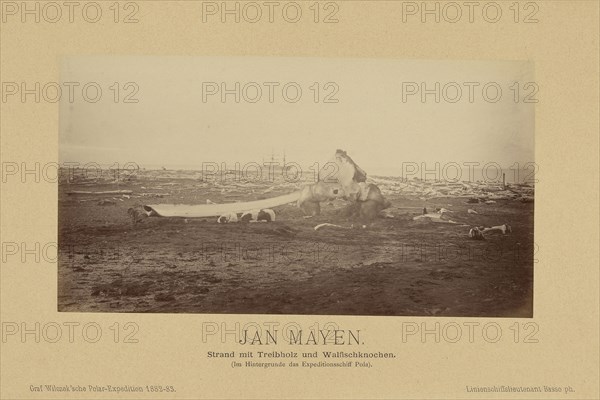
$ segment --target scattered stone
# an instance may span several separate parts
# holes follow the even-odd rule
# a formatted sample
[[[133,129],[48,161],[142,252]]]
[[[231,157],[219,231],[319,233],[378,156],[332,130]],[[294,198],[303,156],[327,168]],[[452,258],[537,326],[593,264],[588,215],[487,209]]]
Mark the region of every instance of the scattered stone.
[[[234,223],[238,222],[238,217],[236,213],[227,213],[229,214],[225,214],[218,217],[217,222],[217,223],[221,224],[226,223]]]
[[[127,212],[131,219],[133,224],[135,224],[141,222],[146,218],[148,217],[148,213],[143,210],[144,209],[138,208],[129,208]]]

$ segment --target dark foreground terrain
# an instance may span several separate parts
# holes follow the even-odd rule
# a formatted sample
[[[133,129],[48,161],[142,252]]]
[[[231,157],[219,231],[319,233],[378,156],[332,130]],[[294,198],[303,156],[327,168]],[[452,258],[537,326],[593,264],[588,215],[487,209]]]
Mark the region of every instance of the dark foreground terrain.
[[[388,177],[382,191],[392,204],[390,211],[394,218],[381,218],[366,227],[345,220],[339,213],[346,204],[340,200],[322,204],[322,216],[308,219],[293,204],[276,207],[277,221],[270,223],[217,224],[215,219],[172,219],[151,217],[134,224],[126,210],[145,204],[171,203],[204,204],[208,198],[214,202],[244,201],[275,196],[293,191],[299,185],[285,184],[277,185],[246,183],[207,183],[190,173],[161,171],[114,182],[102,180],[74,180],[59,185],[59,238],[58,311],[102,312],[293,314],[531,317],[533,308],[533,203],[496,195],[495,203],[467,203],[468,197],[418,197],[413,190],[408,196]],[[512,234],[489,234],[484,242],[468,238],[469,226],[511,224]],[[446,215],[457,224],[413,220],[424,208],[445,207],[453,212]],[[70,193],[74,191],[102,191],[129,190],[128,194],[107,195]],[[338,224],[345,228],[312,229],[322,222]]]

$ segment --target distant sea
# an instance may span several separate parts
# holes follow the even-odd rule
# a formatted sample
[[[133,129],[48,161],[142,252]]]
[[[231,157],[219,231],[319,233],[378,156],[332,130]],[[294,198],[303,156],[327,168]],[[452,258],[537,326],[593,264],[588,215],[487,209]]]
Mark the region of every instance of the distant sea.
[[[410,173],[405,171],[403,176],[402,168],[380,168],[366,171],[368,176],[402,178],[411,180],[414,178],[430,181],[454,181],[458,182],[465,181],[478,181],[502,183],[502,174],[505,174],[505,183],[517,183],[521,184],[526,183],[534,185],[540,171],[534,169],[534,165],[529,165],[528,168],[499,168],[493,165],[487,167],[484,172],[484,168],[462,168],[460,171],[455,168],[448,167],[444,172],[442,166],[438,171],[433,168],[429,171],[418,169],[414,172]],[[154,170],[158,170],[164,168],[168,170],[185,170],[202,171],[202,165],[144,165],[139,167]],[[303,167],[303,171],[307,171],[307,174],[314,174],[314,170],[309,166]],[[234,164],[227,164],[227,167],[234,168]],[[264,167],[265,175],[268,171],[268,167]]]
[[[432,170],[421,170],[420,166],[412,170],[406,167],[404,171],[402,167],[394,168],[377,168],[367,171],[367,175],[371,177],[382,177],[399,178],[405,180],[419,179],[429,181],[445,181],[454,182],[469,181],[473,182],[482,181],[488,183],[502,183],[504,174],[505,182],[511,184],[517,183],[521,184],[525,183],[534,185],[539,177],[539,171],[534,169],[534,165],[530,164],[525,168],[516,168],[516,164],[509,168],[503,168],[496,165],[491,165],[486,168],[464,168],[460,169],[450,166],[444,170],[443,163],[440,168],[436,169],[432,166],[426,166]],[[161,165],[157,164],[138,165],[140,169],[153,170],[160,170],[164,169],[172,171],[182,170],[189,171],[202,171],[202,165],[168,164]],[[136,164],[130,163],[99,164],[102,169],[115,169],[118,164],[121,169],[130,169]],[[314,166],[301,167],[305,177],[310,178],[316,176]],[[256,167],[250,167],[247,171],[251,177],[256,176]],[[262,165],[264,177],[268,176],[269,168]],[[235,164],[226,162],[226,167],[231,170],[235,168]],[[274,170],[281,172],[281,167],[276,166]],[[239,168],[244,171],[244,164]],[[86,163],[79,163],[83,166]]]

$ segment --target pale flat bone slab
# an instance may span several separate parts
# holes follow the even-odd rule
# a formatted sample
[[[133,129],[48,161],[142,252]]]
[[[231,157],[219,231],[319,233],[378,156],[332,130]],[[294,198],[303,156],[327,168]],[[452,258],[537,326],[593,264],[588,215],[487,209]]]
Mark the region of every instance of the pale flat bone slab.
[[[266,208],[270,208],[294,202],[298,200],[300,196],[300,190],[289,194],[267,199],[245,202],[217,204],[201,204],[197,205],[171,204],[144,205],[144,209],[148,212],[152,212],[161,217],[179,217],[192,218],[215,217],[230,213],[242,213],[251,210],[258,210]]]
[[[314,227],[314,230],[317,231],[325,227],[340,228],[344,229],[348,229],[349,228],[338,225],[329,223],[323,223]]]

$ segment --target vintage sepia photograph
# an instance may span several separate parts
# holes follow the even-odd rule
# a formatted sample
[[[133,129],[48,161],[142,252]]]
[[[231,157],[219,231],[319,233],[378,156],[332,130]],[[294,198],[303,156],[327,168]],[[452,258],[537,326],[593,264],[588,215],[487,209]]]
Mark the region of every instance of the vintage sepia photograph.
[[[257,314],[345,315],[384,316],[533,317],[533,283],[536,247],[534,240],[534,201],[538,170],[534,152],[536,91],[533,63],[525,61],[476,61],[276,57],[75,56],[62,59],[59,113],[58,252],[58,312]]]

